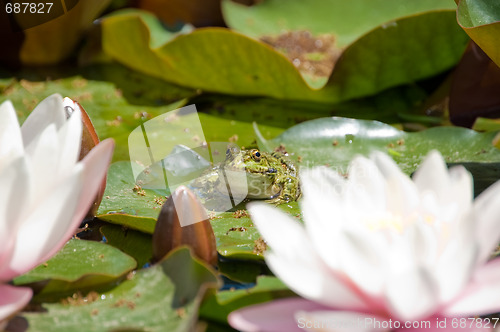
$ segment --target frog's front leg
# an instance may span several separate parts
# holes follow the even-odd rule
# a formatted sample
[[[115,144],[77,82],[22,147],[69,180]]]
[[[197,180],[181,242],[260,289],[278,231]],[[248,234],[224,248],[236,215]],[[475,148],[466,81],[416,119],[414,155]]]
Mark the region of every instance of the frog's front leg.
[[[272,186],[279,192],[276,196],[266,202],[276,204],[280,204],[287,203],[292,201],[296,201],[300,196],[300,190],[299,186],[298,179],[295,177],[284,176],[284,177],[277,179],[276,183]]]

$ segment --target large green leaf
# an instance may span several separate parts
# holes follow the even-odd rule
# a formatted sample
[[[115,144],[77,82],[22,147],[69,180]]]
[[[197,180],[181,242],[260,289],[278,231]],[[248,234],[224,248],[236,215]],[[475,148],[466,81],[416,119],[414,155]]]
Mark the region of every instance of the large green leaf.
[[[183,332],[192,330],[197,320],[198,308],[205,290],[218,285],[218,280],[212,268],[206,266],[203,262],[191,257],[188,249],[181,248],[170,254],[164,262],[147,269],[141,270],[135,273],[115,288],[96,297],[89,297],[79,302],[44,304],[46,312],[34,313],[23,313],[22,317],[28,321],[30,331],[57,331],[162,331]]]
[[[89,115],[95,127],[100,139],[112,137],[117,142],[113,156],[114,160],[125,160],[129,159],[127,144],[128,136],[132,130],[141,124],[141,115],[152,117],[182,107],[187,101],[183,99],[196,94],[192,91],[180,88],[166,82],[134,72],[120,65],[109,65],[107,66],[95,66],[79,69],[72,68],[46,71],[42,69],[38,72],[32,70],[19,73],[17,79],[11,80],[3,87],[0,97],[0,103],[8,99],[12,101],[15,107],[21,123],[39,102],[51,94],[58,93],[78,101],[85,109]],[[45,78],[51,76],[52,80]]]
[[[230,30],[218,28],[198,29],[190,33],[178,36],[159,46],[150,38],[167,32],[158,31],[160,27],[152,22],[151,15],[143,12],[127,12],[102,19],[103,48],[106,53],[123,64],[150,75],[184,86],[214,92],[237,95],[268,96],[272,98],[330,103],[375,94],[387,88],[426,78],[448,69],[458,62],[467,42],[467,37],[456,24],[454,10],[444,10],[425,13],[400,19],[372,30],[346,49],[325,86],[318,90],[312,89],[304,80],[293,64],[281,54],[262,43]],[[124,33],[128,36],[126,40],[120,38]]]
[[[459,24],[475,43],[479,45],[484,52],[498,65],[500,66],[500,50],[498,47],[498,39],[500,35],[500,2],[493,0],[460,0],[458,4],[457,13],[457,19]]]
[[[36,297],[39,300],[53,300],[65,295],[70,295],[78,290],[83,292],[90,290],[94,290],[107,285],[124,275],[128,272],[136,267],[136,263],[134,259],[111,246],[97,242],[72,239],[50,260],[27,273],[14,279],[14,285],[36,284],[34,286],[38,291],[41,285],[41,290]]]
[[[428,152],[433,149],[440,151],[447,162],[451,163],[466,162],[500,162],[500,150],[496,149],[492,143],[495,133],[479,133],[468,129],[456,127],[437,127],[414,133],[403,132],[389,125],[376,121],[359,120],[335,117],[312,120],[302,123],[289,129],[274,139],[267,141],[261,137],[261,145],[265,145],[269,148],[283,144],[294,159],[301,157],[303,161],[301,165],[308,166],[328,165],[346,174],[348,164],[356,154],[366,155],[375,150],[384,151],[392,156],[405,173],[409,174],[413,172]]]
[[[278,0],[266,0],[250,7],[239,4],[230,0],[223,0],[222,7],[226,24],[233,29],[253,37],[258,38],[267,35],[279,35],[285,30],[307,30],[314,34],[334,34],[339,47],[344,47],[350,44],[363,35],[378,26],[402,17],[433,10],[455,9],[453,2],[446,0],[425,0],[415,1],[383,0],[353,0],[349,1],[337,0],[308,0],[306,6],[302,0],[287,0],[286,2]]]

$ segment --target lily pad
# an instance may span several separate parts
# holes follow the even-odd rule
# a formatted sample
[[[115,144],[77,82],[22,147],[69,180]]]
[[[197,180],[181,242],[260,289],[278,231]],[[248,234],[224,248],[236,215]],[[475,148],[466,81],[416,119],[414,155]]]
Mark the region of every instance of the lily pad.
[[[101,204],[97,212],[97,218],[106,221],[151,234],[153,233],[156,221],[162,205],[169,192],[164,192],[160,194],[155,191],[141,188],[136,186],[130,162],[122,161],[111,164],[108,171],[106,189]]]
[[[452,2],[445,0],[427,0],[402,2],[398,0],[352,0],[347,2],[342,0],[316,0],[308,1],[306,6],[302,0],[289,0],[285,3],[279,0],[268,0],[260,2],[252,6],[246,6],[230,0],[222,0],[222,6],[225,22],[231,28],[255,38],[259,38],[266,35],[279,35],[285,30],[307,30],[314,34],[333,34],[336,38],[339,47],[345,47],[374,28],[385,23],[390,22],[402,17],[434,10],[454,10],[455,6]]]
[[[448,69],[457,63],[466,45],[468,38],[456,24],[454,10],[442,10],[403,18],[370,31],[346,49],[325,86],[317,91],[306,83],[292,63],[281,54],[262,43],[230,30],[218,28],[197,29],[190,33],[178,36],[161,45],[157,45],[158,36],[169,31],[159,31],[159,24],[152,24],[151,15],[140,11],[113,15],[102,20],[102,40],[105,53],[120,62],[134,69],[179,85],[214,92],[235,95],[267,96],[279,99],[311,101],[329,103],[376,94],[384,89],[426,78]],[[125,41],[121,37],[124,33],[129,37]],[[325,80],[321,84],[313,83],[314,88],[324,84]]]
[[[55,256],[45,263],[39,266],[27,273],[14,279],[14,285],[34,285],[35,289],[40,291],[35,298],[37,300],[53,300],[65,296],[70,295],[77,291],[82,291],[95,290],[104,286],[108,286],[111,282],[115,281],[136,267],[136,263],[134,259],[111,246],[97,242],[73,239],[68,242]]]
[[[410,175],[414,171],[428,152],[435,149],[441,152],[447,163],[482,162],[486,168],[490,163],[500,162],[500,151],[492,145],[492,141],[495,136],[495,132],[479,133],[469,129],[454,127],[437,127],[414,133],[403,132],[389,125],[376,121],[359,120],[335,117],[312,120],[302,123],[289,129],[274,139],[267,141],[257,132],[260,148],[269,150],[282,144],[294,159],[304,161],[298,165],[308,167],[326,165],[335,169],[344,174],[348,173],[348,164],[357,153],[366,156],[375,150],[384,151],[393,157],[403,171]]]
[[[188,249],[181,248],[170,254],[164,262],[147,269],[141,270],[135,273],[115,288],[96,297],[88,298],[79,302],[44,304],[43,307],[48,311],[41,313],[23,313],[22,317],[28,321],[30,331],[130,331],[164,331],[183,332],[192,330],[196,322],[198,310],[202,297],[206,290],[218,286],[218,280],[212,268],[208,267],[200,261],[191,257]]]
[[[259,241],[260,235],[255,227],[246,210],[240,210],[232,212],[225,212],[216,217],[211,220],[212,227],[216,236],[217,245],[217,249],[220,254],[228,258],[248,260],[262,260],[264,252],[262,247],[262,243]],[[279,205],[278,208],[294,217],[300,218],[300,211],[297,201],[285,204]]]
[[[458,2],[457,15],[457,20],[460,25],[475,43],[479,45],[484,52],[498,65],[500,66],[500,51],[497,46],[497,42],[500,35],[500,2],[493,0],[461,0]]]
[[[58,93],[79,102],[88,113],[100,139],[111,138],[115,139],[116,143],[113,160],[129,160],[127,144],[128,136],[132,130],[141,124],[143,116],[147,118],[168,112],[183,106],[186,102],[185,98],[195,95],[193,91],[176,87],[169,83],[134,72],[120,65],[106,66],[94,66],[79,70],[73,69],[68,70],[62,78],[62,71],[32,71],[19,73],[18,78],[9,82],[0,96],[0,103],[8,99],[12,101],[16,109],[21,124],[39,102],[51,94]],[[143,105],[134,105],[139,101],[138,96]],[[46,76],[50,76],[53,80],[47,80]]]

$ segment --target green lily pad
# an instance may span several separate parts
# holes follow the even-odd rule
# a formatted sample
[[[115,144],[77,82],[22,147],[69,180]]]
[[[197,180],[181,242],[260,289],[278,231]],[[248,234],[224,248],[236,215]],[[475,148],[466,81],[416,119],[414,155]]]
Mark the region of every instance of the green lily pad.
[[[259,38],[266,35],[279,35],[285,30],[307,30],[314,34],[334,34],[339,47],[345,47],[374,28],[385,23],[390,22],[402,17],[434,10],[446,10],[455,9],[455,5],[451,1],[443,0],[433,0],[411,1],[402,2],[397,0],[352,0],[347,2],[340,0],[316,0],[308,1],[306,6],[301,0],[290,0],[285,3],[279,0],[266,0],[249,7],[229,0],[223,0],[222,6],[225,22],[231,28],[255,38]]]
[[[97,242],[73,239],[68,242],[55,256],[45,263],[39,266],[27,273],[14,279],[14,285],[31,285],[35,284],[35,289],[39,290],[35,298],[37,300],[53,300],[65,296],[70,295],[77,291],[82,291],[95,290],[104,286],[108,286],[112,282],[118,279],[136,267],[136,261],[131,257],[111,246]]]
[[[254,287],[246,289],[220,291],[210,296],[204,301],[200,311],[200,317],[214,321],[227,323],[227,316],[230,312],[246,306],[269,301],[274,300],[279,298],[290,297],[295,295],[282,281],[275,277],[267,276],[262,276],[257,279],[257,283]]]
[[[0,103],[8,99],[12,101],[17,111],[20,122],[24,120],[38,103],[51,94],[58,93],[76,100],[85,108],[93,123],[100,139],[111,138],[115,139],[116,143],[113,160],[125,160],[129,159],[127,143],[130,132],[142,123],[141,116],[152,117],[171,111],[183,106],[186,102],[185,98],[194,95],[194,91],[176,87],[169,83],[134,72],[120,65],[94,66],[83,69],[71,69],[66,72],[66,76],[62,77],[62,71],[47,71],[19,73],[19,78],[11,81],[4,89],[0,99]],[[46,75],[56,79],[46,81]],[[134,105],[141,100],[142,105]]]
[[[353,119],[332,117],[312,120],[300,124],[289,129],[279,136],[267,142],[258,132],[260,149],[269,149],[283,144],[294,159],[300,158],[304,161],[300,165],[309,167],[321,165],[326,165],[336,169],[343,173],[348,173],[348,164],[356,154],[368,155],[375,150],[383,151],[391,155],[405,173],[410,174],[415,171],[417,167],[428,152],[434,149],[440,151],[447,163],[481,162],[486,164],[500,162],[500,151],[492,145],[492,141],[495,136],[495,132],[479,133],[469,129],[454,127],[437,127],[414,133],[403,132],[389,125],[377,121],[357,120]]]
[[[498,65],[500,66],[500,51],[497,46],[498,37],[500,36],[500,2],[493,0],[461,0],[458,2],[457,15],[457,20],[459,24],[475,43],[479,45],[484,52]]]
[[[162,205],[168,192],[160,194],[155,191],[136,187],[130,162],[121,161],[111,164],[108,171],[106,189],[101,204],[97,212],[97,218],[108,222],[117,224],[151,234],[153,233],[156,221]]]
[[[261,42],[227,29],[215,28],[198,29],[188,34],[179,35],[160,46],[155,42],[162,33],[158,24],[152,24],[151,14],[138,11],[134,13],[129,11],[105,18],[101,21],[103,46],[105,53],[120,62],[134,69],[179,85],[214,92],[235,95],[267,96],[280,99],[333,103],[375,94],[388,88],[426,78],[448,69],[457,63],[466,45],[468,38],[456,24],[454,10],[442,10],[403,18],[370,31],[346,49],[325,86],[317,91],[306,83],[292,63],[281,54]],[[117,36],[128,35],[126,41]],[[314,87],[325,84],[325,79],[322,84],[314,83]]]
[[[94,297],[87,296],[86,300],[65,303],[44,304],[43,307],[48,311],[40,313],[23,313],[22,317],[28,321],[30,331],[130,331],[164,331],[183,332],[192,330],[196,322],[198,309],[205,291],[218,286],[218,280],[212,268],[206,266],[203,262],[191,257],[189,250],[185,248],[180,248],[170,254],[164,262],[147,269],[141,270],[135,273],[115,288],[111,290]]]
[[[99,228],[101,234],[106,238],[106,243],[119,249],[134,258],[137,262],[137,267],[142,267],[151,262],[152,255],[152,240],[150,235],[129,229],[122,229],[124,228],[111,225],[105,225]]]
[[[245,210],[231,212],[225,212],[210,220],[216,237],[218,252],[223,256],[234,259],[253,260],[263,260],[263,253],[260,249],[259,243],[255,242],[259,240],[260,236],[252,221]],[[300,210],[297,201],[285,204],[279,205],[278,208],[294,217],[300,218]]]

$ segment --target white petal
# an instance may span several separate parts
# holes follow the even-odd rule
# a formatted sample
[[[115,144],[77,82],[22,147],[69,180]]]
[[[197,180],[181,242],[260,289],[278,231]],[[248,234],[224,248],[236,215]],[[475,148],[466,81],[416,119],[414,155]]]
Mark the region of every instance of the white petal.
[[[448,315],[466,316],[473,315],[481,315],[499,312],[500,308],[500,259],[495,259],[477,270],[471,282],[464,290],[461,296],[452,302],[443,310],[443,314]]]
[[[469,210],[473,201],[473,179],[471,174],[462,166],[455,166],[449,169],[450,186],[448,198],[450,202],[457,204],[459,208],[458,214],[462,213]]]
[[[385,275],[384,270],[386,266],[387,253],[390,251],[386,241],[376,233],[345,230],[343,234],[336,239],[338,242],[338,252],[340,269],[348,275],[357,286],[365,292],[373,296],[381,295],[384,282]]]
[[[57,134],[55,125],[51,124],[45,128],[42,133],[36,137],[26,149],[26,154],[29,156],[32,169],[33,179],[33,194],[32,199],[37,200],[42,199],[50,189],[63,179],[61,174],[57,174],[58,162],[59,162],[58,157],[60,154],[60,148],[58,142]],[[29,204],[32,202],[28,200]]]
[[[254,223],[263,237],[271,247],[271,251],[266,254],[266,261],[271,270],[293,290],[305,298],[327,305],[358,309],[366,307],[364,303],[352,289],[352,285],[335,273],[327,268],[317,255],[303,227],[296,221],[277,209],[266,204],[253,203],[248,206]]]
[[[31,113],[23,124],[21,128],[24,146],[28,146],[45,128],[51,124],[55,125],[56,129],[58,129],[65,123],[66,119],[65,113],[64,111],[62,97],[58,94],[54,94],[41,101]]]
[[[400,169],[397,165],[392,158],[390,158],[387,154],[377,151],[372,153],[370,157],[377,167],[383,176],[387,179],[394,177],[402,176],[406,176]]]
[[[385,180],[378,168],[376,166],[374,162],[366,158],[357,156],[351,163],[349,167],[348,185],[346,187],[345,194],[345,201],[348,205],[347,210],[351,212],[355,212],[360,210],[364,212],[370,211],[371,213],[384,212],[386,209],[386,191]]]
[[[11,102],[7,100],[0,105],[0,171],[14,159],[20,157],[24,152],[24,151],[21,133],[17,117],[15,110]]]
[[[83,187],[78,194],[77,203],[77,207],[66,229],[66,233],[62,237],[63,239],[67,239],[73,234],[75,229],[78,227],[93,203],[100,189],[101,185],[105,186],[105,178],[112,155],[114,146],[114,141],[111,139],[107,139],[101,142],[88,153],[81,163],[77,164],[78,166],[83,165],[83,170],[82,177]],[[45,260],[51,257],[58,248],[55,247],[47,253],[43,260]]]
[[[440,249],[438,240],[435,229],[433,226],[423,222],[416,222],[409,226],[403,240],[408,244],[413,256],[412,260],[416,260],[417,264],[421,264],[425,266],[430,266],[436,264]]]
[[[19,230],[12,260],[10,264],[10,270],[14,275],[23,273],[43,262],[42,258],[55,247],[60,247],[69,239],[63,237],[67,232],[78,203],[79,194],[83,185],[83,166],[77,166],[74,170],[74,174],[66,179],[50,192],[46,194],[45,199],[38,201],[36,208],[32,210],[30,215],[26,217],[23,224]]]
[[[307,231],[318,253],[329,266],[334,269],[338,267],[338,255],[331,254],[338,251],[338,243],[336,239],[340,234],[344,217],[341,199],[339,195],[346,181],[337,173],[327,168],[322,167],[309,170],[305,170],[301,172],[301,187],[303,191],[303,196],[300,202],[301,209],[303,214]]]
[[[349,311],[338,311],[330,310],[328,311],[300,311],[296,312],[295,317],[298,325],[308,331],[335,332],[343,331],[350,332],[354,331],[359,332],[384,331],[390,331],[391,322],[387,319],[379,316],[355,312]]]
[[[434,275],[439,285],[439,294],[441,302],[447,302],[456,297],[463,289],[469,281],[476,266],[476,262],[479,249],[477,243],[470,241],[464,241],[458,238],[454,240],[451,240],[444,252],[442,254],[435,268]]]
[[[438,301],[437,288],[431,276],[426,270],[417,267],[404,273],[392,276],[387,281],[386,295],[390,308],[394,315],[394,319],[409,320],[416,320],[428,316],[434,312],[438,305]]]
[[[81,114],[79,110],[76,110],[61,128],[58,132],[58,138],[60,149],[60,154],[58,157],[58,166],[57,173],[63,176],[69,172],[70,172],[73,167],[78,160],[80,150],[82,135],[82,125]]]
[[[413,177],[413,180],[420,192],[430,191],[436,194],[440,202],[446,201],[450,183],[447,167],[439,151],[433,150],[427,156],[415,173]]]
[[[480,244],[478,259],[478,264],[481,264],[487,260],[492,252],[500,241],[500,181],[498,181],[478,196],[474,202],[471,219],[472,217],[475,222],[476,232],[476,241]]]
[[[25,212],[30,209],[24,204],[30,200],[31,183],[30,185],[31,175],[25,158],[21,157],[11,162],[0,174],[0,244],[0,257],[6,255],[11,256],[5,250],[12,250],[12,246],[10,242],[15,241],[17,230],[20,226]],[[3,258],[0,262],[0,271],[2,264]]]

